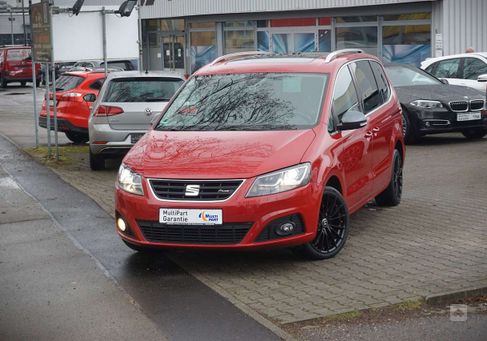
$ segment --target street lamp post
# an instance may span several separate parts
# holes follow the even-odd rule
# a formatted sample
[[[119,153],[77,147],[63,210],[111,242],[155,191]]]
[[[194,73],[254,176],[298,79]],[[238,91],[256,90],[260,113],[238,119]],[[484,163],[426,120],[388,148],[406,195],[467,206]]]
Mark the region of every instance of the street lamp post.
[[[23,28],[24,46],[28,45],[27,44],[26,24],[25,21],[25,15],[24,0],[22,0],[22,12]]]
[[[11,31],[11,44],[14,45],[14,38],[13,27],[13,23],[15,20],[15,18],[13,16],[12,8],[9,9],[10,13],[10,17],[7,19],[10,21]]]

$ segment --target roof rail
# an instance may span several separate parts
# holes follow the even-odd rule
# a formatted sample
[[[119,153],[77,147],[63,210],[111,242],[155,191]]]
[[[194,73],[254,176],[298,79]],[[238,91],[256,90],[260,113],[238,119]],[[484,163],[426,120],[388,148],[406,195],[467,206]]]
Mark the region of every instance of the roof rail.
[[[328,54],[325,59],[325,62],[330,62],[334,59],[341,55],[355,53],[363,53],[363,50],[359,49],[356,49],[351,48],[347,49],[342,49],[334,51]]]
[[[249,57],[256,57],[268,55],[273,55],[273,53],[264,51],[244,51],[246,52],[241,52],[233,53],[221,56],[217,58],[212,62],[211,61],[210,65],[216,65],[216,64],[230,61],[234,60],[243,59]]]

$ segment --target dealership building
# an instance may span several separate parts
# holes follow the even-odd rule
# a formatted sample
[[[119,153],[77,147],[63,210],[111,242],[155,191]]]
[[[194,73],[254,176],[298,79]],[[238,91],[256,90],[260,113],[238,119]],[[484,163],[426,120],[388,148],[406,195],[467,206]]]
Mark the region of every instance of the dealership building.
[[[240,51],[259,50],[285,54],[316,51],[328,52],[336,49],[349,48],[358,48],[388,61],[418,65],[423,60],[429,57],[461,53],[468,47],[472,47],[477,51],[487,51],[487,30],[485,24],[487,16],[487,0],[267,0],[141,0],[141,9],[144,68],[152,70],[173,69],[190,73],[221,55]]]

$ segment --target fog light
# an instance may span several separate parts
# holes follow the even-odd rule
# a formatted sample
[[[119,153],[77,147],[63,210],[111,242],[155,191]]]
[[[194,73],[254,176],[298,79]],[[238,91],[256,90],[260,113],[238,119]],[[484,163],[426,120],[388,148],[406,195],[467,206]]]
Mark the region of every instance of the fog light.
[[[430,127],[430,122],[428,121],[425,122],[425,127]]]
[[[287,222],[277,227],[275,231],[277,235],[281,236],[285,236],[290,235],[293,233],[295,225],[291,222]]]
[[[125,232],[126,230],[126,225],[125,221],[121,218],[118,218],[117,221],[117,227],[118,227],[120,231]]]

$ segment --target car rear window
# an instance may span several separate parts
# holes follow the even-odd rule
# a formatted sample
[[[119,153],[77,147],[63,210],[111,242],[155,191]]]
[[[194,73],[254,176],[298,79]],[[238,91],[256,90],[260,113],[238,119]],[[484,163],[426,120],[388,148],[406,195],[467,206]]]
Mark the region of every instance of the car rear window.
[[[328,76],[325,74],[285,73],[255,73],[251,74],[240,74],[197,76],[188,81],[185,86],[165,113],[157,126],[157,130],[278,130],[310,128],[317,123]]]
[[[126,78],[112,79],[109,84],[103,99],[104,102],[160,102],[169,101],[184,81],[178,78],[156,77],[135,77],[133,78]]]
[[[8,49],[7,52],[7,60],[10,61],[19,61],[24,60],[31,59],[31,50],[29,49]]]
[[[80,76],[70,75],[61,75],[60,77],[56,79],[56,90],[59,91],[65,91],[73,89],[77,87],[83,82],[84,78]]]

